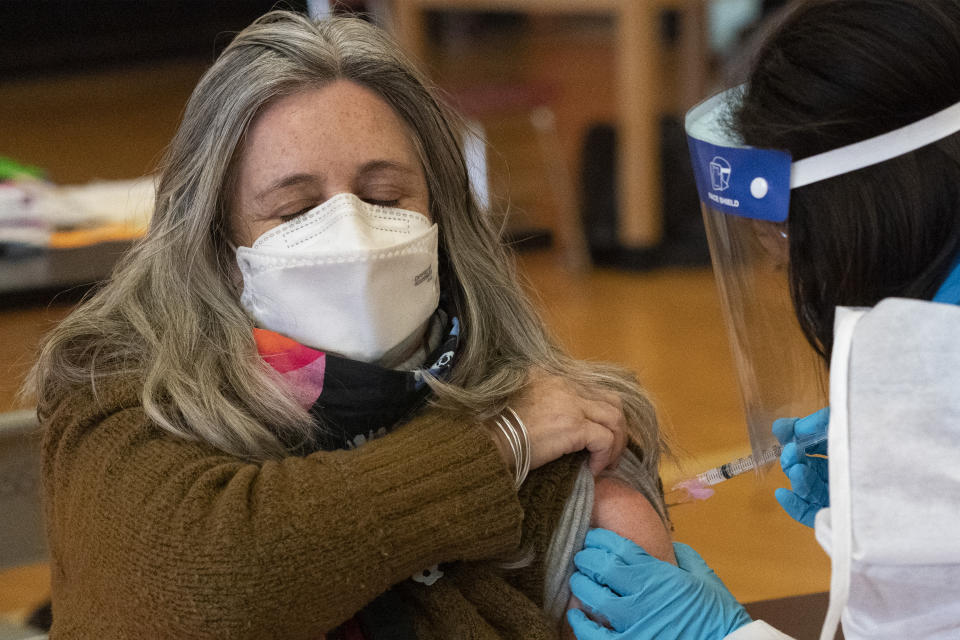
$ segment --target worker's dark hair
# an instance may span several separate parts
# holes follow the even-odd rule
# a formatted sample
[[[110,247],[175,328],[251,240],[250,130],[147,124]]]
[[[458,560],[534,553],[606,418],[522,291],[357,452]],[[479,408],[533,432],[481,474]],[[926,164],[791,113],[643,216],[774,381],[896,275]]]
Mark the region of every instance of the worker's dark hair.
[[[788,150],[796,160],[859,141],[899,128],[960,102],[960,0],[812,0],[798,3],[756,53],[742,105],[733,117],[732,126],[748,145]],[[791,292],[797,317],[809,341],[827,360],[832,347],[834,314],[836,306],[871,306],[887,296],[932,299],[960,249],[960,133],[936,143],[883,163],[792,191],[788,224]]]

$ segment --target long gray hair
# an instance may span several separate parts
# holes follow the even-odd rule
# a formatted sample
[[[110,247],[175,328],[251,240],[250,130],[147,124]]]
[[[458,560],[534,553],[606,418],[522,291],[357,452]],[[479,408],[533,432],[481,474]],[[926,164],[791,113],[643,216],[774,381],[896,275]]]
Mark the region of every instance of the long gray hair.
[[[40,418],[49,415],[65,394],[80,387],[96,390],[99,382],[116,377],[142,382],[142,405],[150,420],[177,436],[203,440],[228,453],[254,459],[274,457],[311,438],[312,420],[258,355],[252,334],[252,322],[241,308],[233,254],[227,235],[227,216],[237,157],[250,122],[271,100],[343,78],[371,89],[392,107],[409,128],[426,175],[432,216],[440,228],[441,276],[463,322],[462,349],[453,375],[445,382],[431,380],[437,406],[476,423],[503,409],[508,398],[524,389],[530,370],[538,367],[580,383],[601,385],[621,395],[634,440],[642,447],[647,470],[656,472],[661,444],[653,408],[630,374],[614,367],[589,364],[570,359],[552,341],[518,283],[512,257],[503,246],[489,216],[479,210],[471,192],[459,135],[464,127],[392,41],[381,30],[354,18],[335,18],[314,22],[299,14],[276,11],[266,14],[238,35],[198,83],[162,164],[154,213],[148,233],[122,260],[110,282],[63,321],[44,343],[31,385],[37,393]]]

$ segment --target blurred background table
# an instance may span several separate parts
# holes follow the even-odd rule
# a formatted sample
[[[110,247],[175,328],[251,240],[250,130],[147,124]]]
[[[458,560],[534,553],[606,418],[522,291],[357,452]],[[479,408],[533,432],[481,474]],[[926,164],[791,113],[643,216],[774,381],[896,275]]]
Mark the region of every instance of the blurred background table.
[[[116,262],[131,243],[125,241],[101,243],[84,247],[39,251],[13,257],[5,256],[0,264],[0,310],[31,307],[35,308],[73,303],[81,299],[93,284],[107,278]]]
[[[424,24],[424,12],[430,10],[463,11],[510,11],[544,14],[602,14],[615,18],[615,76],[620,144],[618,148],[619,239],[622,245],[636,248],[656,246],[662,234],[659,122],[665,106],[664,101],[660,28],[662,12],[666,9],[674,10],[679,16],[680,63],[678,68],[681,90],[678,99],[683,107],[691,106],[701,97],[706,85],[706,9],[704,0],[393,0],[389,6],[389,17],[396,35],[407,51],[422,62],[428,59],[428,45]]]

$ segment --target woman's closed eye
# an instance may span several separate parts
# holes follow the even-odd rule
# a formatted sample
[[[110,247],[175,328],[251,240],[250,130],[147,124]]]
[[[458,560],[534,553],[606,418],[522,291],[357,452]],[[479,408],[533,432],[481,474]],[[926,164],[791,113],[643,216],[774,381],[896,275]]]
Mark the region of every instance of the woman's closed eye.
[[[396,207],[400,202],[400,198],[395,198],[391,200],[382,200],[375,198],[361,198],[364,202],[381,207]],[[278,216],[282,222],[289,222],[292,220],[301,216],[312,209],[314,209],[318,206],[314,204],[291,213],[288,213]]]
[[[318,205],[311,205],[300,209],[292,213],[280,215],[279,218],[284,223],[294,219],[306,213],[316,207]]]
[[[391,200],[384,200],[372,198],[362,198],[363,201],[369,204],[385,207],[396,207],[400,202],[399,198],[389,199]]]

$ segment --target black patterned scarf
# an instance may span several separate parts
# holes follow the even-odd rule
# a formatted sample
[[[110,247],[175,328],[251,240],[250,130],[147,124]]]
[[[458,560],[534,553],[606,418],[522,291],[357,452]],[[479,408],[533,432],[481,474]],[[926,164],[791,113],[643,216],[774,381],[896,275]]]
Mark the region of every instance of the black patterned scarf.
[[[259,353],[294,389],[296,397],[315,419],[319,428],[313,449],[330,451],[356,448],[406,422],[422,409],[432,393],[425,381],[425,373],[439,379],[447,378],[455,363],[459,346],[460,324],[457,317],[439,309],[432,322],[444,323],[440,345],[431,351],[425,362],[430,364],[414,371],[398,371],[367,363],[347,359],[310,348],[277,333],[261,329],[253,329]],[[415,640],[411,613],[400,600],[393,589],[378,597],[349,621],[326,635],[327,640]]]

